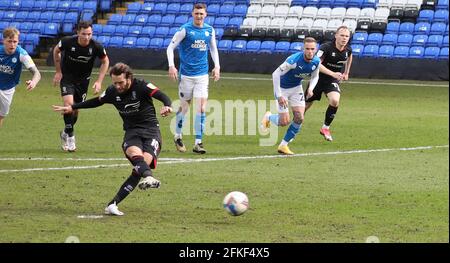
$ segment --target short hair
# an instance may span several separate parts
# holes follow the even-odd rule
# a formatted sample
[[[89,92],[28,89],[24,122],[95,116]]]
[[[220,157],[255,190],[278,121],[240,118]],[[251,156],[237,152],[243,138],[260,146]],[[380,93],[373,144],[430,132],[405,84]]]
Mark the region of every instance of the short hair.
[[[343,25],[339,27],[338,27],[335,33],[337,34],[340,30],[348,30],[350,33],[350,30],[347,26]]]
[[[133,77],[133,75],[131,67],[124,63],[121,62],[117,63],[113,66],[110,68],[109,75],[111,76],[113,75],[118,76],[122,74],[125,74],[126,79],[132,79]]]
[[[86,29],[90,27],[92,27],[92,23],[89,21],[80,21],[77,26],[77,31],[81,30],[82,29]]]
[[[202,3],[196,3],[195,5],[194,3],[193,10],[198,9],[205,9],[206,12],[207,9],[206,4]]]
[[[3,36],[4,40],[6,38],[13,38],[15,36],[19,36],[20,34],[19,30],[17,28],[13,27],[8,27],[3,30]]]
[[[303,42],[304,44],[309,43],[317,43],[317,41],[312,37],[306,37]]]

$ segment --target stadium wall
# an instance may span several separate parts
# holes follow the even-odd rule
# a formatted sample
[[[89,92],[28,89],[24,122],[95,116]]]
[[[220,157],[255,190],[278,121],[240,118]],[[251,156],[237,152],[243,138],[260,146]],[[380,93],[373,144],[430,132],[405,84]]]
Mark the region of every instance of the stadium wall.
[[[449,81],[449,60],[415,59],[397,59],[375,58],[366,57],[364,58],[355,57],[353,61],[350,77],[354,78],[391,79],[430,80],[436,81],[441,80]],[[271,74],[286,58],[287,54],[276,54],[234,53],[220,53],[221,72],[228,72]],[[108,53],[111,65],[118,62],[123,62],[137,69],[147,69],[164,70],[168,68],[167,60],[165,51],[160,51],[143,49],[108,48]],[[47,65],[53,65],[52,51],[47,59]],[[176,58],[176,65],[178,65],[178,58]],[[211,61],[209,65],[213,65]]]

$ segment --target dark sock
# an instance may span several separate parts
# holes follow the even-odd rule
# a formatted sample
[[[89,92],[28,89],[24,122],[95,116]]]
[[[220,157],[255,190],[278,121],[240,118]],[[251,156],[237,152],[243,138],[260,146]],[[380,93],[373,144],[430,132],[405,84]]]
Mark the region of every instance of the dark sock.
[[[64,114],[64,119],[65,127],[64,132],[70,137],[74,136],[73,135],[73,115],[71,114]]]
[[[73,120],[72,125],[74,126],[76,124],[78,117],[78,115],[73,115]]]
[[[140,179],[139,175],[133,171],[132,173],[120,188],[116,195],[111,201],[108,205],[108,206],[113,203],[114,203],[118,204],[128,196],[134,189],[137,185]]]
[[[152,174],[150,168],[143,158],[143,156],[135,156],[131,158],[131,162],[134,167],[134,170],[142,177],[146,177],[150,175],[151,176]]]
[[[328,126],[330,126],[333,120],[338,109],[338,107],[334,107],[329,105],[326,112],[325,116],[325,120],[324,124]]]

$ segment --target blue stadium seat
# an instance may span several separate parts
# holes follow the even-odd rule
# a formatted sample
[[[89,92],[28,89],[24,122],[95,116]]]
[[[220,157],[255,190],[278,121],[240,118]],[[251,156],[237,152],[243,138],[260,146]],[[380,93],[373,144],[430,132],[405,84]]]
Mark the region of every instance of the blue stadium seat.
[[[392,58],[394,53],[394,46],[392,45],[383,45],[379,47],[378,54],[379,57],[390,58]]]
[[[147,37],[152,38],[154,36],[156,29],[156,27],[154,26],[144,26],[142,29],[141,35],[139,36],[143,37]]]
[[[425,46],[426,43],[428,39],[428,36],[426,35],[415,35],[413,38],[411,45],[414,46]]]
[[[97,37],[96,40],[100,42],[104,47],[108,47],[109,45],[110,36],[101,35]]]
[[[21,10],[26,11],[31,11],[33,10],[35,1],[33,0],[22,0],[21,5]]]
[[[449,1],[447,0],[439,0],[436,6],[436,10],[448,10],[449,8]]]
[[[439,55],[440,51],[440,48],[438,47],[427,47],[424,52],[424,56],[422,57],[432,59],[437,59]]]
[[[120,24],[122,25],[117,25],[114,33],[115,36],[126,36],[128,35],[129,27],[130,26],[126,25]]]
[[[220,40],[218,44],[218,48],[220,51],[224,51],[227,52],[231,50],[232,42],[232,40]]]
[[[363,50],[362,56],[365,57],[378,57],[378,53],[379,47],[378,45],[366,45]]]
[[[159,2],[155,4],[153,9],[152,12],[153,13],[164,15],[166,13],[167,7],[167,3],[161,3]]]
[[[112,38],[111,36],[109,43],[109,47],[114,47],[121,48],[123,43],[123,37],[121,36],[113,36]]]
[[[164,38],[169,37],[169,30],[170,28],[166,26],[158,26],[155,31],[154,37],[160,38]]]
[[[164,26],[172,26],[173,22],[174,24],[175,19],[175,15],[171,14],[166,15],[162,16],[161,21],[159,25]]]
[[[304,44],[303,42],[293,42],[290,44],[290,48],[289,51],[292,52],[299,52],[303,50]]]
[[[363,0],[363,3],[361,8],[376,8],[377,4],[378,4],[378,0]]]
[[[153,14],[149,16],[147,22],[148,25],[152,25],[156,26],[160,24],[162,17],[161,15],[157,14]]]
[[[96,35],[102,35],[103,29],[103,25],[101,24],[93,24],[92,26],[93,34]]]
[[[414,30],[413,34],[416,35],[423,34],[428,35],[430,31],[431,24],[429,23],[424,22],[420,22],[416,24],[415,23]]]
[[[76,24],[78,21],[78,17],[79,13],[75,12],[69,12],[65,14],[63,22],[65,23],[69,23]]]
[[[7,21],[11,22],[15,20],[16,15],[16,11],[8,11],[6,12],[5,12],[3,17],[3,21]]]
[[[290,42],[284,41],[278,41],[275,46],[274,52],[281,53],[288,53],[290,48]]]
[[[37,0],[39,1],[35,1],[34,4],[33,10],[40,11],[45,11],[46,9],[47,1],[43,0]]]
[[[161,48],[163,49],[167,49],[167,48],[170,44],[172,40],[171,38],[165,38],[164,40]]]
[[[445,35],[449,35],[449,24],[447,24],[445,31],[444,35],[445,33]]]
[[[57,12],[53,13],[53,14],[50,22],[59,23],[60,23],[64,20],[65,14],[64,12]]]
[[[97,1],[85,1],[83,5],[83,10],[89,10],[95,13],[96,11],[97,13]],[[102,9],[102,8],[100,10],[104,11]]]
[[[227,26],[229,21],[229,18],[227,17],[217,17],[215,20],[215,22],[214,27],[223,28]]]
[[[389,22],[387,25],[385,32],[386,33],[398,34],[399,30],[400,24],[399,22]]]
[[[442,46],[443,47],[449,47],[449,35],[447,35],[443,37]]]
[[[156,49],[160,49],[162,47],[164,40],[163,38],[152,38],[150,41],[149,48]]]
[[[410,48],[408,57],[411,58],[422,58],[424,55],[424,48],[422,47],[414,46]]]
[[[291,6],[303,6],[303,8],[306,4],[306,0],[292,0],[291,2]]]
[[[131,2],[133,3],[129,3],[127,7],[127,13],[133,14],[137,14],[136,15],[140,13],[141,11],[142,4],[138,2]]]
[[[136,47],[139,48],[148,48],[150,43],[150,38],[146,37],[139,37],[138,39],[137,37],[136,43]]]
[[[306,7],[307,6],[312,6],[317,7],[319,3],[319,0],[306,0],[306,2],[304,6]]]
[[[148,15],[144,14],[139,14],[141,15],[137,15],[134,22],[134,25],[139,25],[143,26],[147,24],[148,19]]]
[[[242,17],[232,17],[229,21],[227,27],[233,27],[238,28],[242,25],[243,19]]]
[[[30,33],[26,35],[25,41],[26,43],[30,43],[34,45],[35,46],[37,46],[39,43],[40,37],[39,39],[39,34],[34,33]]]
[[[238,52],[244,52],[246,51],[246,47],[247,43],[245,40],[234,40],[232,44],[231,51]]]
[[[275,43],[274,41],[270,41],[266,40],[261,43],[260,49],[260,53],[273,53],[275,48]]]
[[[399,30],[398,34],[413,34],[415,25],[413,23],[409,22],[404,22],[400,24]]]
[[[136,25],[132,25],[134,26],[130,26],[128,30],[128,36],[132,36],[137,37],[140,35],[141,35],[142,31],[142,26]]]
[[[222,37],[224,33],[224,29],[222,28],[216,28],[215,31],[216,39],[219,39],[219,41]]]
[[[209,25],[214,25],[215,17],[213,16],[209,16],[209,15],[204,19],[204,23],[208,24]]]
[[[60,1],[58,4],[57,11],[68,12],[69,12],[71,4],[71,1],[63,0],[65,1]]]
[[[104,12],[108,12],[111,11],[112,7],[112,1],[114,0],[100,0],[100,4],[99,5],[100,11]],[[95,10],[94,11],[95,13]]]
[[[247,42],[246,51],[249,52],[259,52],[260,47],[261,43],[261,41],[257,40],[251,40]]]
[[[32,27],[31,32],[34,33],[42,35],[44,31],[45,23],[43,22],[34,22]]]
[[[168,5],[166,10],[166,14],[178,14],[181,6],[180,3],[171,3],[169,4]]]
[[[27,36],[29,32],[30,33],[32,29],[33,23],[29,22],[22,22],[20,25],[19,29],[21,33],[27,33]]]
[[[396,48],[395,46],[393,57],[398,58],[407,58],[409,53],[409,47],[403,46],[397,46]]]
[[[116,25],[121,24],[122,18],[123,16],[120,14],[112,14],[107,22],[107,24],[114,25]]]
[[[364,50],[364,45],[360,44],[351,44],[352,50],[352,52],[353,56],[357,57],[361,56]]]
[[[61,30],[62,34],[66,35],[70,35],[75,33],[74,27],[75,29],[75,24],[73,23],[64,23],[62,24],[62,28]]]
[[[110,36],[114,34],[116,30],[116,25],[112,25],[108,24],[107,25],[103,25],[102,30],[102,34],[105,35]]]
[[[361,8],[363,3],[363,0],[348,0],[347,3],[347,5],[346,5],[348,8],[353,7]]]
[[[9,9],[11,10],[20,11],[20,8],[21,4],[20,0],[14,0],[10,2]]]
[[[207,11],[208,15],[215,16],[219,14],[220,9],[220,5],[218,4],[211,4],[207,6]]]
[[[438,34],[443,35],[445,32],[446,28],[446,24],[441,22],[436,22],[431,25],[431,30],[430,28],[429,34]]]
[[[125,48],[134,48],[136,47],[136,43],[137,39],[136,37],[125,37],[123,40],[122,46]]]
[[[83,9],[83,1],[72,1],[70,7],[69,11],[72,12],[76,12],[81,13]]]
[[[428,47],[439,47],[439,49],[442,45],[443,40],[443,36],[441,35],[430,35],[427,40],[426,45]]]
[[[417,18],[416,22],[426,22],[431,23],[433,20],[434,14],[434,10],[426,9],[422,9],[424,10],[420,10],[419,15]]]
[[[245,17],[247,13],[248,7],[249,6],[245,5],[239,4],[241,5],[237,5],[234,7],[233,14],[235,16]]]
[[[40,17],[40,13],[42,12],[39,11],[32,11],[28,13],[27,17],[27,21],[32,22],[39,21]]]
[[[150,14],[154,8],[154,3],[145,2],[142,6],[141,10],[141,14]]]
[[[225,4],[221,6],[219,12],[219,16],[228,16],[228,17],[233,15],[234,9],[234,4]]]
[[[381,43],[383,39],[383,34],[379,33],[370,33],[367,38],[366,42],[364,43],[367,45],[377,45],[381,44]]]
[[[434,14],[433,22],[439,22],[448,23],[449,18],[449,14],[448,10],[436,10]]]
[[[175,20],[173,24],[173,26],[180,26],[188,22],[189,17],[186,15],[178,15],[175,19]]]
[[[333,0],[319,0],[319,2],[317,6],[318,8],[323,7],[332,7],[334,2]]]
[[[44,29],[43,33],[44,35],[54,37],[58,35],[60,31],[60,24],[56,23],[46,23]]]
[[[58,7],[58,1],[50,0],[52,1],[47,1],[45,10],[50,11],[56,11],[56,10]]]
[[[86,10],[82,12],[80,18],[81,21],[91,21],[92,23],[94,15],[94,14],[95,13],[89,10]]]
[[[122,16],[122,19],[121,24],[124,25],[132,25],[134,22],[136,18],[136,15],[134,14],[126,14]]]
[[[389,33],[390,34],[385,34],[383,37],[383,39],[381,43],[381,45],[395,45],[393,46],[397,45],[398,34],[397,36],[397,34],[393,34]]]
[[[19,11],[17,12],[16,13],[15,20],[16,22],[20,22],[27,21],[28,13],[30,12],[26,11]]]
[[[181,5],[179,13],[182,14],[189,14],[191,13],[193,8],[193,4],[191,3],[186,3]]]
[[[368,36],[368,33],[366,32],[355,32],[353,35],[351,43],[354,44],[360,44],[364,45],[367,40]]]
[[[449,49],[448,47],[444,47],[442,48],[441,48],[438,58],[441,59],[447,59],[448,61],[449,57]]]
[[[412,42],[413,38],[413,35],[411,34],[402,34],[398,36],[397,43],[398,46],[410,46]]]

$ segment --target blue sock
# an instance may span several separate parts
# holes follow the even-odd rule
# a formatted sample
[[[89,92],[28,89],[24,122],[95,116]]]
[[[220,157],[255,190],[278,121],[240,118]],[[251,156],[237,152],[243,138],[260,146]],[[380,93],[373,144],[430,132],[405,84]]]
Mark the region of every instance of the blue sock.
[[[195,133],[196,139],[200,139],[201,140],[203,136],[205,126],[206,114],[206,113],[198,113],[196,114],[195,123]]]
[[[178,112],[176,115],[176,134],[182,134],[182,130],[183,124],[185,117],[185,116],[182,112]]]
[[[278,126],[279,118],[279,114],[273,114],[269,116],[269,118],[270,122],[277,126]]]
[[[287,131],[285,135],[284,139],[286,142],[290,142],[296,135],[300,130],[301,128],[301,124],[298,124],[294,122],[292,122]]]

